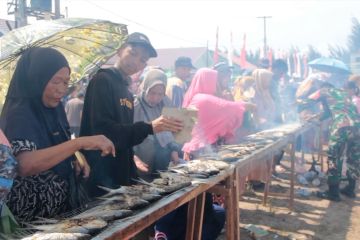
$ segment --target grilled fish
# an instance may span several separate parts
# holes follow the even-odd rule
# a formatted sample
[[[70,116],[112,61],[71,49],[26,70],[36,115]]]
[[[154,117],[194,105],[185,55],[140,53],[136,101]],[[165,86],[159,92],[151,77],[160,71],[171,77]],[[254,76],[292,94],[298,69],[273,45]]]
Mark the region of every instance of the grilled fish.
[[[112,189],[100,186],[98,187],[100,188],[108,192],[108,193],[102,196],[104,198],[112,197],[120,195],[125,195],[123,194],[133,197],[138,197],[147,201],[153,201],[157,200],[161,198],[161,195],[159,194],[160,190],[154,191],[156,190],[152,191],[157,193],[153,193],[149,191],[151,190],[147,191],[149,192],[141,191],[141,188],[137,189],[130,186],[128,187],[123,187],[116,189]]]
[[[104,228],[107,226],[107,222],[100,218],[90,217],[91,218],[75,219],[70,219],[60,220],[56,223],[52,224],[36,225],[29,225],[34,229],[35,229],[43,231],[47,233],[56,233],[60,232],[67,233],[76,233],[89,234],[95,232]]]
[[[121,209],[136,209],[141,208],[145,206],[149,205],[149,202],[136,196],[132,196],[125,194],[121,194],[123,195],[115,195],[109,198],[100,197],[99,199],[103,200],[102,204],[104,205],[111,204],[118,204],[120,210]]]
[[[207,159],[206,164],[208,164],[215,167],[220,170],[224,170],[228,168],[229,168],[229,164],[223,161],[212,160],[208,160]]]
[[[217,174],[222,170],[229,168],[229,164],[223,161],[213,160],[194,159],[196,160],[189,161],[187,164],[179,165],[175,168],[182,169],[186,172],[191,175],[198,175],[198,174],[206,176],[207,175],[209,176]]]
[[[77,233],[36,233],[32,235],[24,238],[21,239],[23,240],[86,240],[91,238],[91,236],[87,234]]]
[[[156,178],[151,182],[150,183],[140,179],[139,182],[146,185],[153,187],[162,189],[167,194],[178,190],[191,185],[191,180],[192,180],[190,176],[172,172],[161,172],[160,174],[160,178]]]
[[[147,193],[152,194],[159,195],[164,192],[163,191],[162,189],[142,184],[138,184],[138,185],[127,186],[123,186],[119,188],[115,189],[112,189],[104,187],[99,186],[99,187],[108,192],[108,193],[103,196],[110,196],[120,194],[139,193]]]
[[[100,205],[93,208],[91,208],[73,217],[72,219],[82,219],[91,217],[100,218],[106,221],[110,221],[112,220],[124,218],[131,215],[133,211],[125,209],[120,209],[120,208],[119,204],[108,204],[106,205]]]

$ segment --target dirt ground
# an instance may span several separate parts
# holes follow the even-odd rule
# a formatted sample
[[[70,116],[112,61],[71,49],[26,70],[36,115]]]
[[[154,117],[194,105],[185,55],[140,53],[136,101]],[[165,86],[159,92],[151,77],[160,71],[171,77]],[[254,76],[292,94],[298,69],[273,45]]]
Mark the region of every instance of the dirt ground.
[[[288,202],[287,198],[276,197],[270,196],[267,206],[262,206],[262,200],[263,194],[261,190],[257,191],[250,190],[245,193],[239,203],[240,209],[240,230],[241,240],[252,240],[256,239],[267,240],[273,239],[282,240],[288,239],[293,240],[356,240],[360,239],[360,194],[358,193],[356,198],[352,199],[342,196],[342,202],[331,202],[327,200],[320,199],[313,195],[316,191],[327,189],[326,183],[326,179],[322,179],[320,187],[314,187],[310,184],[306,186],[302,185],[295,181],[295,201],[293,212],[287,208]],[[270,191],[275,192],[285,192],[289,190],[289,163],[285,155],[282,165],[286,170],[284,173],[273,176]],[[252,224],[260,228],[269,231],[268,235],[260,237],[254,237],[249,231],[243,228],[248,224]],[[296,190],[301,189],[305,189],[314,193],[307,197],[297,194]],[[305,154],[307,162],[305,169],[309,169],[311,156]],[[226,239],[223,233],[217,240]]]

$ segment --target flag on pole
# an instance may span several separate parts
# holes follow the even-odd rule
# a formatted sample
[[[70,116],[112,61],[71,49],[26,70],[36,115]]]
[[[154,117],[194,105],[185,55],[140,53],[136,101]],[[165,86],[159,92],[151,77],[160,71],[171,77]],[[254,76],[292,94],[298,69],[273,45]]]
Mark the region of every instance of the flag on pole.
[[[230,45],[228,49],[228,62],[229,66],[232,66],[233,64],[233,41],[232,30],[230,33]]]
[[[286,57],[288,69],[288,75],[291,76],[292,76],[293,70],[292,70],[293,68],[292,63],[290,57],[291,56],[287,51],[286,53]]]
[[[219,59],[218,44],[218,39],[219,27],[217,27],[216,34],[216,41],[214,53],[213,60],[214,64],[218,63]]]
[[[297,74],[298,66],[297,58],[296,54],[296,50],[295,49],[292,55],[294,64],[293,66],[294,66],[293,70],[293,74]]]
[[[245,68],[247,64],[246,53],[246,34],[244,34],[243,39],[243,44],[240,55],[240,64],[241,68]]]
[[[273,51],[271,48],[268,50],[268,54],[269,66],[272,66],[273,56]]]
[[[297,76],[300,76],[301,78],[302,74],[302,66],[303,62],[300,55],[302,54],[299,52],[296,53],[297,68],[296,70]]]
[[[307,56],[305,53],[303,56],[303,60],[304,72],[302,78],[305,79],[308,77],[309,70],[308,65]]]

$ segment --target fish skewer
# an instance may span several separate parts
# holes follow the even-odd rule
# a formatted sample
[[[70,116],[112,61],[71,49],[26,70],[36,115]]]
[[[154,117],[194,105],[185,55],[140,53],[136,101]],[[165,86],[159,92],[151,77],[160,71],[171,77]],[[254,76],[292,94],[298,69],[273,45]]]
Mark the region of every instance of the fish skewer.
[[[100,197],[99,199],[103,200],[102,205],[113,204],[117,204],[119,205],[119,209],[136,209],[149,205],[149,202],[139,197],[135,196],[131,196],[124,194],[122,195],[116,195],[112,197],[108,198]]]
[[[108,193],[102,196],[102,198],[106,198],[115,196],[120,195],[124,195],[138,197],[143,199],[147,201],[152,201],[157,200],[162,197],[159,192],[163,190],[152,188],[154,189],[149,189],[150,187],[147,189],[143,187],[138,189],[137,188],[129,187],[121,187],[117,189],[112,189],[100,186],[97,186],[100,188],[108,192]]]
[[[119,205],[120,204],[108,204],[106,205],[102,205],[91,208],[73,217],[72,219],[78,219],[87,218],[91,217],[100,218],[106,221],[110,221],[118,219],[124,218],[131,215],[133,211],[126,209],[121,209]]]
[[[60,232],[67,233],[76,233],[89,234],[95,232],[104,228],[107,226],[107,222],[100,218],[91,217],[91,218],[74,219],[70,219],[60,220],[56,223],[52,224],[37,225],[27,224],[30,228],[43,231],[47,233],[56,233]]]
[[[91,238],[91,236],[87,234],[77,233],[45,233],[39,232],[27,237],[21,239],[24,240],[87,240]]]

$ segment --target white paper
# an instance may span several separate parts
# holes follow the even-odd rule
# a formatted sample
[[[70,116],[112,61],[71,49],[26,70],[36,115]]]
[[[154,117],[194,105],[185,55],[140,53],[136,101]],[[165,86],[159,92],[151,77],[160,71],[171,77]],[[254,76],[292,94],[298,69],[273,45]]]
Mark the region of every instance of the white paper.
[[[176,133],[174,133],[175,141],[180,144],[183,144],[191,140],[192,135],[191,134],[193,128],[197,121],[197,110],[195,109],[190,109],[182,108],[184,109],[174,108],[164,107],[162,111],[162,115],[168,117],[172,117],[181,120],[183,123],[184,127],[180,132]]]

